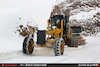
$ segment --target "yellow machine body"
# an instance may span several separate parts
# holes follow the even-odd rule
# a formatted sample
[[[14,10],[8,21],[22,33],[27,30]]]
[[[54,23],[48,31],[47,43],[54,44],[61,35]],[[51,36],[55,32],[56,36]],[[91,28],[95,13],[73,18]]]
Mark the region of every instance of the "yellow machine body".
[[[79,47],[77,46],[83,44],[84,41],[85,43],[85,39],[84,39],[80,36],[80,32],[82,31],[78,30],[80,31],[75,33],[75,31],[78,31],[76,30],[81,29],[81,27],[80,27],[77,29],[76,28],[78,27],[73,27],[75,29],[73,29],[72,30],[72,26],[67,25],[68,19],[70,19],[66,16],[60,15],[54,15],[54,16],[50,18],[51,19],[47,21],[47,30],[39,30],[34,28],[34,29],[31,27],[29,27],[30,32],[28,36],[27,34],[27,38],[26,36],[23,43],[23,52],[27,54],[32,54],[33,51],[35,46],[44,47],[49,47],[54,48],[55,57],[56,56],[58,56],[63,55],[64,51],[64,45],[68,45],[70,47]],[[37,42],[34,42],[34,32],[37,31]],[[51,23],[51,27],[50,25]]]
[[[55,26],[56,27],[51,29],[53,30],[46,30],[46,35],[44,36],[50,35],[54,37],[54,38],[49,39],[45,41],[46,44],[40,45],[42,44],[37,44],[38,46],[43,47],[47,47],[48,45],[47,44],[52,44],[50,45],[54,44],[55,40],[55,38],[61,37],[62,36],[63,38],[63,21],[61,21],[61,28],[59,29]],[[49,28],[49,21],[47,22],[48,26],[47,28]],[[49,38],[49,37],[48,36],[48,38]]]

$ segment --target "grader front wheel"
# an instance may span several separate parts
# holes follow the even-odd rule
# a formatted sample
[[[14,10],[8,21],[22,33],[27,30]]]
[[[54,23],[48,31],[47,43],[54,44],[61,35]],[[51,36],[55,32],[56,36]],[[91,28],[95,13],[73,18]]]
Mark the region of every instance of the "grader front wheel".
[[[34,43],[33,39],[32,39],[28,37],[27,36],[24,40],[23,45],[23,52],[26,54],[32,54],[32,53],[34,49],[34,47],[32,46]]]
[[[63,55],[64,51],[64,42],[62,38],[56,38],[55,41],[54,48],[55,56],[58,56]]]

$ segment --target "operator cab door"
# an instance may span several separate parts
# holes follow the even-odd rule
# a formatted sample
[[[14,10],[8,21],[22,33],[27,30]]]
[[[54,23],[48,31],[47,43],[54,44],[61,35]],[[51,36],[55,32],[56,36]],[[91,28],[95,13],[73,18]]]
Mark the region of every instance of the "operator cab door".
[[[61,24],[60,24],[63,19],[63,15],[53,15],[53,17],[51,17],[51,26],[57,26],[59,30],[61,28]],[[59,24],[57,23],[60,22]]]
[[[50,19],[51,24],[50,22],[51,25],[50,25],[52,29],[52,26],[57,26],[59,30],[61,28],[61,24],[57,24],[57,22],[59,19],[61,23],[62,19],[64,23],[63,30],[64,28],[63,34],[67,35],[66,34],[66,26],[69,20],[69,18],[65,15],[66,16],[62,15],[53,15]]]

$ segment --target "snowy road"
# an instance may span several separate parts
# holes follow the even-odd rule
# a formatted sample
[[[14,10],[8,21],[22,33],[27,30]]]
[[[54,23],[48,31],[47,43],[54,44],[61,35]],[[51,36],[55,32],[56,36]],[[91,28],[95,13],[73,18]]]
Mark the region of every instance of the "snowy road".
[[[41,48],[39,47],[35,48],[35,49],[32,55],[27,55],[23,54],[22,50],[18,50],[6,52],[0,52],[0,63],[100,63],[100,47],[99,49],[100,45],[99,43],[100,37],[86,37],[87,41],[87,44],[85,45],[80,46],[77,48],[69,47],[65,47],[64,55],[62,56],[54,56],[54,53],[53,48]]]
[[[75,48],[67,47],[65,45],[64,55],[62,56],[54,56],[54,52],[53,48],[39,48],[41,47],[35,48],[35,49],[32,55],[27,55],[23,54],[22,50],[22,46],[23,38],[18,36],[18,32],[17,34],[14,33],[17,23],[26,25],[27,22],[32,22],[33,24],[32,23],[33,27],[36,22],[39,26],[38,27],[45,29],[47,25],[47,20],[49,17],[49,15],[52,10],[52,5],[55,5],[54,0],[43,0],[45,1],[37,0],[5,0],[0,0],[0,63],[100,63],[100,33],[98,37],[90,36],[92,37],[86,37],[87,44],[82,46],[79,46],[79,48]],[[23,18],[22,19],[20,22],[19,18]],[[41,6],[41,10],[40,8]]]

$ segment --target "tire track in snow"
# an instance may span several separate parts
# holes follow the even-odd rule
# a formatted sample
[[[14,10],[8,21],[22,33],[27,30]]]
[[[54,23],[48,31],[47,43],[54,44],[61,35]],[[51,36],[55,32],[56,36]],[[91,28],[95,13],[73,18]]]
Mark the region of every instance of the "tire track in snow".
[[[32,55],[28,55],[24,54],[22,50],[14,51],[7,52],[1,53],[0,54],[0,62],[5,62],[11,60],[12,60],[16,59],[14,60],[18,59],[22,58],[20,59],[24,58],[23,59],[28,58],[29,58],[29,59],[33,57],[33,59],[35,55],[35,57],[38,56],[36,57],[41,56],[45,56],[43,57],[47,56],[45,57],[50,56],[54,56],[54,54],[53,52],[52,54],[53,50],[52,48],[36,48],[33,53]],[[48,51],[49,51],[49,52],[48,53]],[[28,59],[26,59],[26,60],[27,60]]]
[[[74,57],[78,54],[80,54],[82,50],[88,47],[90,45],[85,44],[87,45],[81,45],[81,48],[74,48],[78,50],[76,52],[72,51],[75,53],[67,56],[66,54],[66,57],[55,62],[57,63],[61,62],[60,63],[65,61]],[[70,48],[69,46],[68,48]],[[79,47],[80,47],[80,46],[79,45]]]

